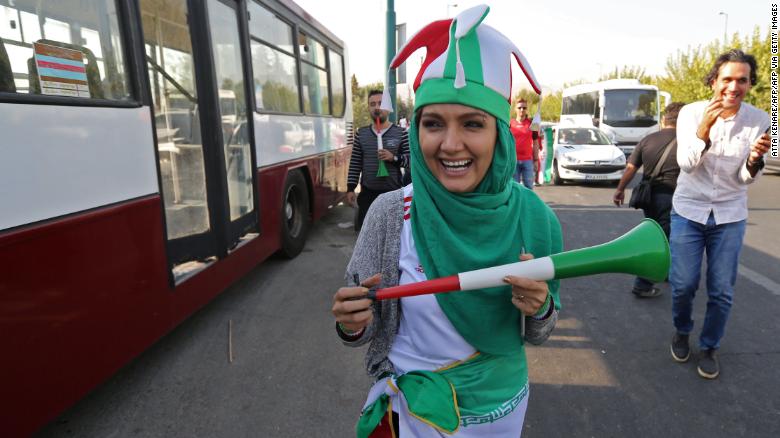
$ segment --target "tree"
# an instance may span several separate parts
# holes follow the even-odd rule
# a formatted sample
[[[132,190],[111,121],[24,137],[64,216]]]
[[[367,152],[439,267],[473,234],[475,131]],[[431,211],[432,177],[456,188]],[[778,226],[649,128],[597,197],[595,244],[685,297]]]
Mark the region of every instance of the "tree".
[[[671,93],[673,100],[689,103],[697,100],[708,99],[711,95],[709,88],[704,84],[703,80],[720,51],[718,42],[713,42],[704,47],[691,48],[686,52],[678,51],[676,55],[668,57],[666,65],[666,74],[657,78],[656,84],[660,89]]]
[[[384,85],[380,82],[374,83],[363,86],[359,86],[359,85],[353,74],[352,88],[353,88],[352,102],[353,112],[353,122],[355,127],[365,126],[372,123],[367,104],[368,92],[374,89],[382,90]]]
[[[512,100],[510,110],[510,119],[516,118],[516,105],[519,100],[524,99],[528,104],[528,108],[527,113],[531,118],[536,112],[536,107],[539,101],[539,97],[533,90],[524,88],[518,91],[518,92]]]
[[[756,25],[752,37],[746,37],[743,44],[747,52],[755,56],[758,68],[757,83],[753,86],[746,99],[749,103],[769,113],[771,100],[770,89],[771,54],[771,38],[769,28],[764,38],[761,38],[760,28]]]
[[[541,119],[544,121],[556,121],[560,118],[562,98],[562,90],[557,90],[551,93],[543,94],[541,108]],[[536,114],[540,98],[533,90],[527,89],[521,89],[512,100],[512,104],[510,110],[510,118],[513,119],[516,117],[516,103],[522,98],[526,100],[529,105],[528,114],[530,118]]]
[[[397,115],[397,120],[400,120],[401,118],[405,118],[409,121],[411,121],[414,109],[414,105],[412,101],[408,99],[404,99],[399,96],[396,103],[397,109],[396,107]]]
[[[686,52],[680,51],[667,59],[665,75],[660,76],[653,81],[662,90],[670,92],[674,101],[680,101],[688,103],[711,98],[712,92],[709,86],[704,83],[704,79],[717,58],[724,50],[721,42],[714,41],[706,45],[688,49]],[[770,72],[770,34],[768,30],[762,39],[760,29],[757,25],[750,37],[741,38],[738,33],[734,34],[729,44],[729,48],[738,48],[756,57],[757,64],[758,80],[746,98],[746,102],[768,112],[770,108],[770,95],[769,76],[766,72]]]
[[[352,89],[353,122],[355,127],[361,127],[373,123],[370,116],[367,105],[368,93],[371,90],[383,90],[383,84],[380,82],[360,86],[355,76],[352,75],[351,83]],[[405,117],[410,121],[414,106],[411,100],[406,100],[398,97],[396,101],[396,108],[394,108],[398,119]]]
[[[560,119],[562,102],[562,90],[558,90],[543,96],[541,108],[541,118],[545,121],[552,121],[556,122]]]
[[[620,69],[616,66],[614,70],[606,74],[600,75],[599,81],[603,81],[613,79],[636,79],[643,83],[647,81],[651,78],[645,74],[645,68],[638,66],[629,66],[625,65]]]
[[[351,77],[351,93],[354,100],[354,97],[358,94],[359,90],[359,85],[356,76],[353,74]]]

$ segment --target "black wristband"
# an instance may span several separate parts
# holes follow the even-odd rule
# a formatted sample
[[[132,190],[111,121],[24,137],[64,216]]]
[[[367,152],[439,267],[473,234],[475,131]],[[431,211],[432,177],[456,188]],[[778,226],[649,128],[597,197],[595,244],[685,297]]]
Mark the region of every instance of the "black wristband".
[[[340,324],[341,323],[336,322],[336,331],[340,338],[346,341],[355,341],[361,337],[365,331],[365,327],[354,333],[350,334],[345,332]]]
[[[765,165],[764,159],[763,154],[759,159],[752,163],[749,157],[746,162],[746,166],[750,168],[750,167],[757,168],[757,170],[762,170]]]

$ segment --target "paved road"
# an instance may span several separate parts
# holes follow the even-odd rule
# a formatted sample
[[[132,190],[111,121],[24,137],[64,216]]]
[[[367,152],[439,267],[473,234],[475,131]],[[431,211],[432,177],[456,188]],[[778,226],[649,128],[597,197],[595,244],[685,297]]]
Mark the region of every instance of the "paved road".
[[[337,206],[315,229],[304,253],[291,262],[271,258],[38,434],[42,437],[353,437],[353,426],[368,384],[361,367],[363,351],[344,348],[336,339],[329,313],[331,295],[338,287],[355,238],[351,229],[338,227],[351,220],[351,209]],[[777,316],[780,312],[780,265],[777,254],[780,247],[780,175],[768,175],[750,189],[750,214],[733,312],[721,349],[722,377],[708,382],[697,376],[694,363],[680,365],[671,361],[668,343],[672,333],[668,285],[662,297],[642,301],[630,295],[631,277],[623,275],[601,275],[562,282],[563,316],[551,339],[543,346],[529,348],[531,396],[524,437],[769,437],[780,431],[780,353],[777,339]],[[540,187],[537,193],[555,209],[563,225],[566,249],[602,243],[623,234],[642,218],[636,210],[609,206],[613,187],[605,186]],[[228,362],[228,326],[232,320],[233,362]],[[699,325],[705,305],[701,295],[696,304],[696,320]]]

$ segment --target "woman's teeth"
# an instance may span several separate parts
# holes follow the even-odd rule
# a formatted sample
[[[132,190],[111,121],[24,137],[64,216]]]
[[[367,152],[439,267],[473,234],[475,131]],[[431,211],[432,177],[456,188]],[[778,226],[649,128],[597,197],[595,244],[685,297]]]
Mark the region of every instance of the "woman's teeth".
[[[472,160],[468,159],[470,160],[462,160],[452,161],[444,160],[440,160],[444,167],[447,168],[456,169],[460,169],[468,167],[472,162]]]

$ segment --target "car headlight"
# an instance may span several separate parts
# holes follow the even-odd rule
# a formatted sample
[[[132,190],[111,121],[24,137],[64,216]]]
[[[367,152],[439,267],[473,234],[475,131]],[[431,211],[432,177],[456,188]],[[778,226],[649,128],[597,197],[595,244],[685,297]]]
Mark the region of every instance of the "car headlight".
[[[570,164],[574,164],[578,162],[579,160],[569,155],[563,154],[565,155],[561,155],[561,158],[564,163]]]
[[[626,163],[626,159],[624,155],[620,155],[611,161],[611,164],[624,164]]]

